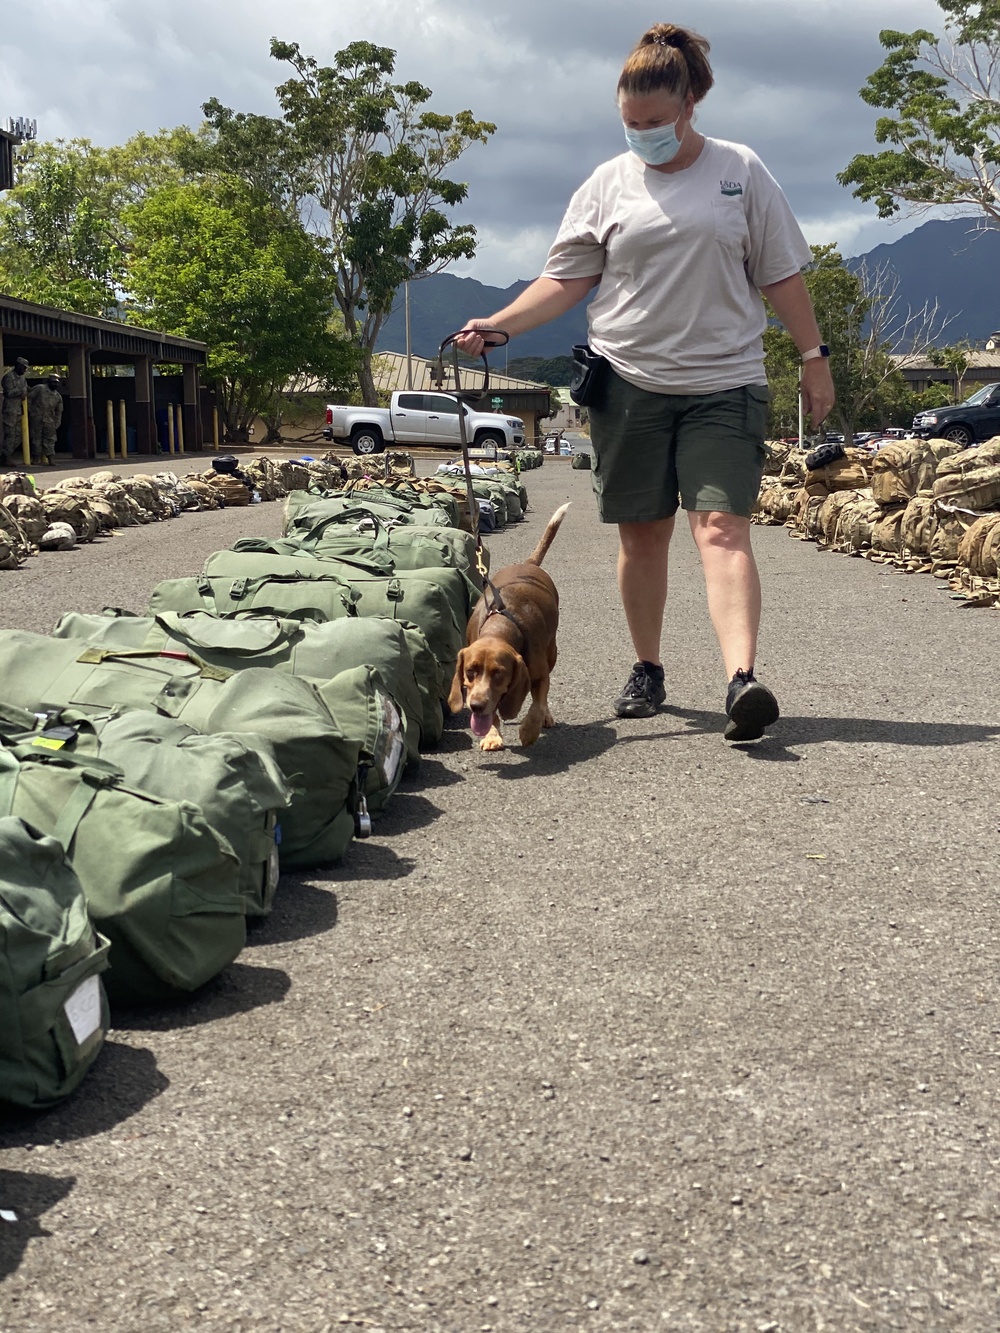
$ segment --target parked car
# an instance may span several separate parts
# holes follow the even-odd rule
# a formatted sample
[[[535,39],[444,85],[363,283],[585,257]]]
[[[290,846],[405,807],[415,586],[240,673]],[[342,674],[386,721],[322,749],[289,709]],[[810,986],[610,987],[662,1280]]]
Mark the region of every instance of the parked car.
[[[954,406],[933,409],[919,413],[913,418],[913,434],[921,438],[943,438],[966,447],[1000,434],[1000,381],[985,385],[963,402]]]
[[[523,420],[493,412],[475,412],[451,395],[443,393],[399,391],[392,393],[390,408],[355,407],[344,405],[327,405],[323,436],[327,441],[350,442],[355,454],[364,455],[382,452],[387,445],[429,445],[457,449],[461,447],[461,425],[459,413],[464,413],[466,434],[469,443],[480,449],[487,447],[507,448],[523,446],[525,441]]]

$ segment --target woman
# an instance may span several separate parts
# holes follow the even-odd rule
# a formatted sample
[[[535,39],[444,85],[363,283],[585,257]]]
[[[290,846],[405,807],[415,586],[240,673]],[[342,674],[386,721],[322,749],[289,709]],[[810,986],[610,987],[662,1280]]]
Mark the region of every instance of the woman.
[[[618,585],[637,660],[614,708],[620,717],[650,717],[666,699],[660,644],[667,591],[667,558],[678,506],[685,508],[703,566],[709,606],[728,677],[726,739],[757,740],[779,714],[776,697],[754,674],[761,588],[750,542],[750,521],[761,480],[768,396],[763,356],[764,294],[801,352],[804,408],[818,426],[835,401],[829,364],[801,272],[812,256],[783,194],[754,152],[740,145],[707,138],[694,129],[694,110],[713,84],[706,39],[675,25],[657,24],[644,35],[625,63],[617,89],[628,152],[601,165],[573,196],[541,276],[507,307],[486,319],[469,321],[459,345],[474,356],[485,346],[476,328],[499,327],[514,337],[562,314],[599,286],[589,309],[590,346],[606,359],[601,403],[590,408],[595,488],[601,520],[619,525]]]

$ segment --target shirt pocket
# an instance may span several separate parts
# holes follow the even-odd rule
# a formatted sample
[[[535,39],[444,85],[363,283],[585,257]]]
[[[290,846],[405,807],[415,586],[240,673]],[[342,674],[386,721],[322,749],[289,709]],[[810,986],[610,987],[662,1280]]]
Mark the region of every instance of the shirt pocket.
[[[742,199],[737,197],[724,197],[713,200],[714,229],[716,240],[728,249],[739,254],[744,259],[749,255],[749,234]]]

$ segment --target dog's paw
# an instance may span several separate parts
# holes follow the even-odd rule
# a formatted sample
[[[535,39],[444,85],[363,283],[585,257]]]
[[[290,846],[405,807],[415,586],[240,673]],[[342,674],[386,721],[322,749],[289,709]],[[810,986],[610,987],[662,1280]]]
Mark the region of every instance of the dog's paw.
[[[485,737],[480,741],[480,750],[488,752],[499,751],[505,748],[502,735],[496,727],[492,727]]]
[[[542,727],[546,729],[551,728],[555,726],[555,721],[550,711],[547,708],[542,723]]]
[[[534,744],[538,740],[540,733],[540,727],[536,724],[532,724],[528,718],[521,725],[519,729],[519,738],[520,744],[524,747],[528,747]]]

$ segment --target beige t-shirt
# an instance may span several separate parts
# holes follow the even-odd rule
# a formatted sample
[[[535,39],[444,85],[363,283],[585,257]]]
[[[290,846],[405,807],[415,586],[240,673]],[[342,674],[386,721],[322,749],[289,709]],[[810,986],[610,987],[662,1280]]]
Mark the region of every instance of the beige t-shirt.
[[[668,174],[649,168],[631,151],[602,164],[572,197],[542,274],[557,279],[601,275],[601,282],[588,310],[590,343],[626,381],[658,393],[700,394],[765,382],[762,335],[767,322],[758,288],[789,278],[811,261],[811,252],[780,188],[758,157],[745,146],[707,138],[697,161],[682,171]]]

